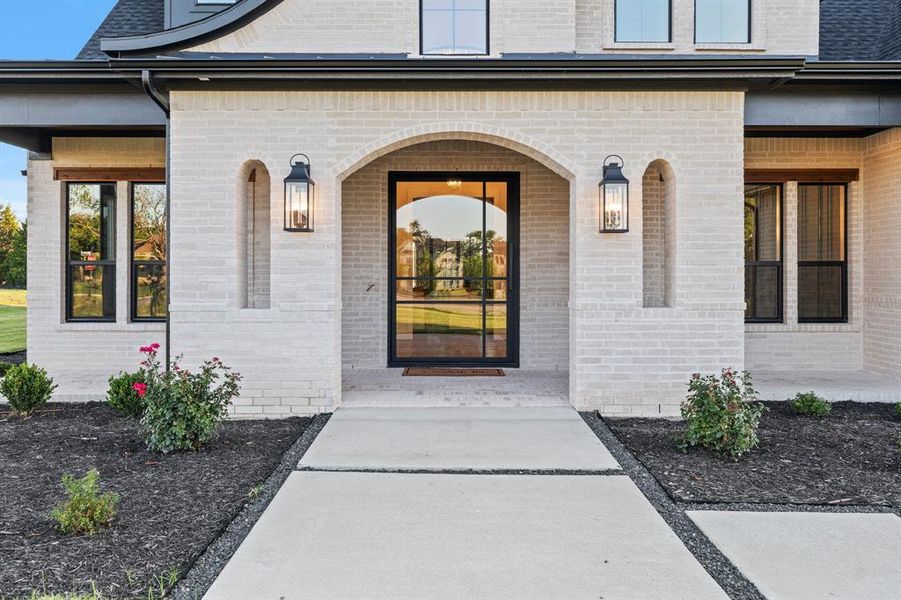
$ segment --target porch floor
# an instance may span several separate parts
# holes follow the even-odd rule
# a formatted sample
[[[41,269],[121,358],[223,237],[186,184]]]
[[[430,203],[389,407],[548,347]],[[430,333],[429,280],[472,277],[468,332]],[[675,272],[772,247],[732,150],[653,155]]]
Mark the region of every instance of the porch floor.
[[[568,406],[568,371],[505,369],[505,377],[404,377],[402,369],[387,369],[345,369],[343,373],[343,406],[354,407],[534,407]]]
[[[901,381],[884,374],[861,370],[845,371],[756,371],[752,373],[754,386],[759,393],[762,400],[780,401],[792,398],[799,392],[814,391],[826,400],[833,401],[851,400],[861,402],[884,402],[888,403],[901,402]]]

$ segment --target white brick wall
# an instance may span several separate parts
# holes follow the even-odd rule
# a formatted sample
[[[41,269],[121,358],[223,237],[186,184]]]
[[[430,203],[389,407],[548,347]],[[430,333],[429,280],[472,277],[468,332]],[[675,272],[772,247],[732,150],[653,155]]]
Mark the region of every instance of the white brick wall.
[[[750,324],[746,326],[745,359],[748,370],[855,370],[863,368],[863,334],[864,312],[861,293],[864,285],[863,218],[866,201],[864,187],[862,181],[850,183],[848,195],[848,233],[847,248],[849,291],[849,321],[843,324],[798,324],[797,309],[797,182],[789,182],[783,187],[784,283],[784,324]],[[853,138],[750,138],[745,141],[745,166],[749,169],[777,169],[858,168],[862,166],[862,140]]]
[[[863,295],[865,314],[863,337],[865,365],[869,368],[892,375],[901,381],[901,234],[901,128],[876,134],[863,141],[863,168],[866,205],[863,222],[865,240],[864,257],[865,269]]]
[[[731,232],[741,229],[743,98],[742,93],[670,92],[173,92],[172,134],[173,246],[173,349],[190,357],[221,356],[245,374],[245,392],[238,410],[243,415],[327,410],[339,397],[342,353],[341,324],[342,181],[375,159],[415,143],[449,138],[493,143],[523,153],[571,180],[569,221],[570,261],[569,319],[571,399],[576,406],[623,414],[675,414],[691,371],[714,371],[726,365],[742,368],[742,246]],[[280,198],[289,156],[299,151],[309,153],[317,186],[316,233],[295,234],[272,228],[272,309],[249,311],[239,309],[236,178],[244,161],[259,158],[271,172],[273,198]],[[672,308],[642,308],[641,174],[656,158],[667,158],[676,175],[674,295]],[[612,152],[622,155],[633,183],[632,232],[622,235],[598,234],[598,186],[601,159]]]
[[[750,44],[694,44],[694,0],[673,0],[672,42],[661,44],[614,43],[614,0],[490,0],[490,49],[492,54],[529,52],[598,53],[602,52],[651,53],[765,53],[814,56],[818,54],[819,30],[819,2],[815,0],[752,0],[752,40]],[[202,52],[338,53],[419,53],[419,0],[285,0],[274,8],[238,30],[190,49]]]
[[[638,53],[684,53],[701,52],[721,54],[738,53],[765,53],[814,56],[818,55],[819,34],[819,2],[815,0],[802,0],[795,3],[784,0],[752,0],[751,44],[695,44],[694,0],[672,0],[671,42],[665,43],[632,43],[615,41],[615,0],[576,0],[576,51],[582,53],[611,52]]]
[[[343,305],[343,343],[342,356],[344,368],[381,368],[386,365],[387,315],[387,263],[388,171],[511,171],[520,173],[520,251],[521,281],[520,356],[522,369],[566,369],[569,359],[568,307],[569,289],[569,182],[531,159],[514,151],[479,142],[461,141],[441,141],[426,143],[399,150],[370,163],[346,179],[342,191]]]
[[[65,323],[64,283],[65,199],[65,183],[53,180],[53,167],[161,167],[165,165],[164,144],[160,139],[90,138],[56,138],[53,144],[53,161],[30,158],[28,165],[28,278],[27,341],[29,361],[44,367],[60,386],[53,398],[58,401],[100,400],[106,395],[108,377],[122,370],[134,371],[140,361],[139,346],[152,342],[164,343],[164,325],[157,323],[129,323],[129,233],[128,229],[129,193],[127,182],[117,184],[116,263],[116,303],[117,321],[113,323]]]

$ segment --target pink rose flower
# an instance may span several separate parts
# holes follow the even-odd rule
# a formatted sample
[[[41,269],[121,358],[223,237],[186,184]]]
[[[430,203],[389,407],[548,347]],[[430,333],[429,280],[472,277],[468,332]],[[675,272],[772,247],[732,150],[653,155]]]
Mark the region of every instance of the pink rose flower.
[[[143,383],[137,382],[139,383],[134,383],[132,387],[139,397],[142,398],[146,395],[147,385]]]

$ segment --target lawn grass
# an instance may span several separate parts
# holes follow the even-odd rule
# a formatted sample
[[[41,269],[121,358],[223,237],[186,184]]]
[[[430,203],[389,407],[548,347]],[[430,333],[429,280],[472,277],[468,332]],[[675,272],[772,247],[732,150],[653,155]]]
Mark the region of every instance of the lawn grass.
[[[15,289],[0,289],[0,354],[22,351],[26,349],[26,291]]]
[[[438,304],[427,307],[420,305],[397,305],[396,320],[398,331],[416,333],[467,334],[480,335],[482,327],[481,304],[475,303],[442,305]],[[486,326],[489,331],[506,328],[506,312],[489,311],[486,317]]]

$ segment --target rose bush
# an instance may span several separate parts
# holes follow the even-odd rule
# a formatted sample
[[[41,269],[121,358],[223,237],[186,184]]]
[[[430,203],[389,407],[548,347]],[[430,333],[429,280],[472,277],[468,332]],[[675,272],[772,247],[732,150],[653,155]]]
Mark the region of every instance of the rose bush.
[[[757,400],[757,395],[751,383],[750,373],[745,372],[737,373],[731,369],[723,369],[721,376],[694,374],[689,384],[689,393],[680,410],[687,426],[682,443],[684,447],[699,445],[735,459],[759,445],[757,432],[764,407]]]
[[[228,407],[239,394],[240,375],[232,371],[217,358],[204,362],[195,373],[180,366],[180,357],[175,359],[168,370],[163,367],[158,356],[159,344],[154,343],[139,349],[146,357],[141,363],[144,380],[133,384],[133,390],[144,402],[145,407],[141,422],[142,435],[150,450],[166,453],[182,450],[197,451],[214,436],[217,428],[227,415]]]

